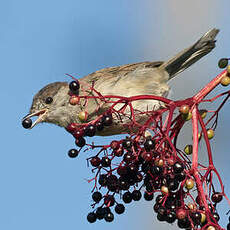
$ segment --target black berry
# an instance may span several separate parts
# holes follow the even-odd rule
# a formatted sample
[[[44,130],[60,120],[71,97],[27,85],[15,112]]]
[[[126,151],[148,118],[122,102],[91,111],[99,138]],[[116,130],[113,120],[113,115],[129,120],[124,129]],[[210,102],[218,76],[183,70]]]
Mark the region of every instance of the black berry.
[[[106,126],[110,126],[111,125],[113,121],[112,120],[112,115],[110,114],[108,115],[104,115],[103,118],[103,124]]]
[[[78,156],[79,152],[79,151],[75,149],[71,149],[68,151],[68,155],[70,158],[74,158]]]
[[[151,201],[152,200],[154,196],[153,197],[153,193],[149,193],[145,192],[144,195],[144,199],[147,201]]]
[[[95,213],[91,212],[87,215],[87,218],[88,222],[93,223],[95,222],[97,217]]]
[[[174,173],[178,174],[182,172],[183,172],[184,168],[184,167],[181,163],[177,162],[173,165],[173,167]]]
[[[166,221],[169,223],[173,223],[176,219],[176,213],[173,211],[169,212],[166,216]]]
[[[144,147],[146,151],[150,151],[150,150],[154,149],[155,145],[155,142],[151,139],[147,139],[144,144]]]
[[[91,137],[93,137],[96,133],[96,127],[93,125],[88,125],[85,130],[85,135]]]
[[[117,214],[121,214],[124,213],[125,209],[124,205],[122,204],[117,204],[115,207],[115,211]]]
[[[222,201],[223,197],[223,195],[218,192],[214,193],[213,193],[211,197],[211,199],[214,203],[218,203]]]
[[[91,158],[90,162],[92,166],[97,167],[100,165],[101,161],[99,157],[95,156],[96,157]]]
[[[138,190],[134,190],[132,193],[132,199],[135,201],[139,201],[140,200],[142,195],[140,191]]]
[[[102,121],[98,121],[96,124],[96,127],[98,131],[102,131],[104,128],[103,122]]]
[[[28,119],[24,119],[22,122],[22,126],[26,129],[29,129],[32,125],[32,120],[30,118],[26,118]]]
[[[101,174],[99,177],[98,183],[102,186],[106,186],[107,182],[107,176],[105,174]]]
[[[132,194],[128,191],[124,193],[122,197],[123,201],[126,203],[130,203],[132,200]]]
[[[76,139],[75,144],[79,147],[83,147],[86,143],[85,139],[83,137],[79,137],[81,138]]]
[[[114,216],[113,213],[110,212],[106,214],[104,218],[107,222],[112,222],[114,220]]]
[[[96,203],[100,202],[100,201],[102,198],[102,194],[99,192],[97,191],[92,194],[92,198]]]
[[[111,160],[107,157],[102,157],[101,161],[101,165],[104,167],[109,167],[111,164]]]
[[[73,81],[69,83],[69,87],[70,91],[74,94],[78,94],[78,93],[80,86],[79,81]]]

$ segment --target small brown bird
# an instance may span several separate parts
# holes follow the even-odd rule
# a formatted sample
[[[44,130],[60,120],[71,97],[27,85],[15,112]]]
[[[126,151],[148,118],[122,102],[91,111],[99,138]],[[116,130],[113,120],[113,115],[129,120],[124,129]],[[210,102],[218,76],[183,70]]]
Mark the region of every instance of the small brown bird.
[[[220,30],[214,28],[205,34],[194,44],[188,48],[182,51],[168,61],[164,62],[160,61],[156,62],[144,62],[107,68],[97,71],[79,79],[80,84],[79,95],[84,95],[88,91],[83,91],[83,86],[94,84],[94,88],[103,95],[116,95],[128,97],[138,95],[151,95],[167,97],[170,89],[167,82],[173,78],[179,73],[183,71],[202,57],[210,52],[215,46],[215,38],[219,31]],[[82,123],[78,116],[79,113],[84,110],[84,106],[80,103],[79,105],[74,105],[70,104],[69,85],[67,82],[56,82],[47,85],[43,88],[34,96],[32,105],[29,114],[23,118],[24,127],[31,128],[37,124],[43,122],[52,123],[66,128],[71,123]],[[147,100],[133,102],[133,108],[142,111],[146,111],[147,108],[156,110],[164,105],[158,101]],[[114,118],[113,125],[104,129],[103,131],[96,133],[96,135],[110,135],[119,134],[123,132],[128,132],[120,122]],[[87,122],[88,122],[94,119],[99,115],[94,112],[98,105],[97,100],[90,100],[87,106],[88,118]],[[38,116],[34,123],[27,125],[25,121],[34,116]]]

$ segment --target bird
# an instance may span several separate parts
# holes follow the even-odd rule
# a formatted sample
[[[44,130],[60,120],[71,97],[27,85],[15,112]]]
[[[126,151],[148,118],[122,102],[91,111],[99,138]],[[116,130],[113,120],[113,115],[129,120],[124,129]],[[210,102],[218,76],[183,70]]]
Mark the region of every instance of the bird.
[[[102,95],[116,95],[125,97],[129,97],[139,95],[151,95],[164,97],[168,96],[170,89],[168,82],[180,73],[189,67],[200,59],[214,49],[216,40],[215,39],[219,31],[218,29],[214,28],[207,32],[198,40],[192,45],[185,49],[166,61],[157,61],[153,62],[149,61],[118,66],[105,68],[85,76],[79,79],[80,84],[79,95],[93,95],[92,91],[83,90],[85,85],[93,85],[94,89]],[[31,129],[39,123],[48,122],[66,128],[72,123],[82,124],[82,120],[77,115],[85,109],[82,103],[73,106],[70,102],[70,90],[68,82],[55,82],[47,85],[37,92],[34,97],[29,113],[22,120],[23,127]],[[106,127],[101,131],[95,134],[99,136],[109,136],[124,133],[128,133],[128,129],[124,126],[123,122],[121,122],[114,117],[114,122],[110,127]],[[147,109],[155,111],[165,106],[162,102],[155,100],[145,100],[143,101],[136,101],[132,103],[134,110],[143,111]],[[95,120],[99,113],[95,111],[99,103],[95,100],[89,100],[87,104],[87,111],[88,115],[87,122]],[[101,113],[107,109],[109,105],[105,106],[100,109]],[[30,119],[37,115],[37,119],[33,122]]]

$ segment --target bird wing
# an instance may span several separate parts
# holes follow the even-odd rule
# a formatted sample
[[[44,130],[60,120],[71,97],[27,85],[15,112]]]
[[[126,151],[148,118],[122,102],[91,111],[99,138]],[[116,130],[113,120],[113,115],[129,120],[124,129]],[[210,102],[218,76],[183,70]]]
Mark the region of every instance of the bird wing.
[[[160,65],[164,63],[161,61],[159,61],[155,62],[144,62],[129,64],[124,65],[120,66],[111,67],[102,69],[92,73],[80,79],[89,83],[93,82],[97,82],[100,78],[101,77],[103,77],[103,82],[105,79],[105,81],[111,78],[118,77],[126,76],[129,73],[135,70],[140,67],[145,68],[155,68],[160,66]]]

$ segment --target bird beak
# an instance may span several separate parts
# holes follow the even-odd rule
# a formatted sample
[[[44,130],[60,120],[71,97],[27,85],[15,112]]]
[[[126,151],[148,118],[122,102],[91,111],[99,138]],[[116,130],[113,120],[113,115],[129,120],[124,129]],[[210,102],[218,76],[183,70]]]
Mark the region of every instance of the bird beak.
[[[23,117],[22,121],[29,118],[36,116],[38,116],[38,118],[34,121],[29,129],[31,129],[36,125],[41,122],[45,120],[44,119],[48,111],[48,109],[46,108],[41,110],[40,110],[36,112],[32,113],[29,114],[24,117]]]

